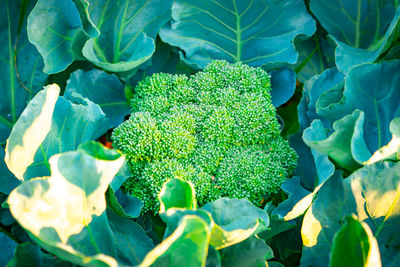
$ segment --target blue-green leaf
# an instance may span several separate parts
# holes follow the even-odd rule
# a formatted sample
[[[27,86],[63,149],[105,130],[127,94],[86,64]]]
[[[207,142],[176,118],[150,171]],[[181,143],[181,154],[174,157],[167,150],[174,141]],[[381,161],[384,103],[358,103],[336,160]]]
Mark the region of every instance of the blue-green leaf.
[[[71,74],[69,81],[67,82],[67,86],[64,95],[65,97],[69,98],[74,94],[78,94],[85,98],[87,98],[91,101],[99,105],[109,120],[111,127],[115,127],[122,123],[125,116],[130,113],[129,103],[125,96],[123,84],[120,81],[115,75],[111,75],[99,70],[84,71],[78,70]]]
[[[65,262],[51,254],[44,253],[40,248],[40,247],[30,242],[25,242],[18,245],[15,250],[15,254],[13,258],[8,262],[7,267],[13,267],[26,266],[30,264],[30,266],[71,266],[72,264]]]
[[[144,230],[135,222],[127,218],[120,217],[111,210],[107,208],[107,215],[111,229],[115,238],[116,248],[117,252],[117,256],[119,264],[125,264],[130,266],[134,266],[140,263],[145,257],[148,252],[154,248],[151,238],[147,236]]]
[[[400,79],[398,79],[398,71],[400,68],[400,60],[394,60],[385,62],[378,64],[366,64],[353,68],[348,74],[345,79],[345,87],[344,91],[339,90],[335,92],[329,91],[325,93],[326,97],[319,97],[318,102],[317,112],[321,117],[333,120],[341,119],[344,116],[351,113],[356,109],[362,110],[365,114],[364,127],[364,138],[367,146],[370,152],[374,152],[390,141],[391,137],[389,130],[389,125],[392,119],[400,116],[400,104],[398,100],[400,97]]]
[[[18,245],[15,240],[12,239],[8,236],[2,232],[0,232],[0,248],[1,252],[0,263],[1,266],[6,266],[8,261],[14,256],[14,251]]]
[[[343,1],[339,0],[327,1],[329,0],[310,0],[310,9],[322,25],[328,32],[337,45],[335,53],[336,64],[341,71],[347,73],[353,67],[365,63],[373,62],[383,53],[387,50],[394,39],[400,25],[400,6],[397,0],[372,1],[352,0]]]
[[[325,130],[320,120],[314,120],[310,127],[303,132],[303,140],[308,146],[318,151],[327,155],[344,168],[352,171],[362,166],[362,163],[370,158],[371,154],[365,144],[363,131],[364,121],[364,111],[356,110],[351,114],[346,116],[339,120],[334,122],[333,127],[334,132],[328,138],[323,138]]]
[[[290,68],[284,67],[284,68],[271,72],[271,88],[272,86],[271,95],[271,99],[272,103],[276,108],[287,102],[293,95],[295,91],[296,87],[296,75],[294,71]]]
[[[325,33],[321,28],[317,28],[317,32],[313,37],[306,40],[295,40],[295,45],[299,55],[298,63],[294,65],[297,75],[297,79],[304,83],[314,76],[321,73],[326,69],[335,66],[334,50],[334,46],[333,41],[327,40]]]
[[[400,244],[400,238],[398,228],[400,221],[400,211],[399,207],[400,195],[400,163],[395,164],[388,162],[379,162],[373,165],[364,167],[353,173],[350,177],[343,179],[337,176],[332,176],[321,188],[316,199],[304,216],[301,233],[304,247],[301,260],[302,266],[325,266],[329,260],[329,255],[331,251],[334,234],[343,226],[346,217],[355,214],[358,220],[364,222],[368,225],[378,242],[383,266],[395,266],[399,264],[400,254],[398,248]]]
[[[88,12],[92,22],[94,23],[101,33],[98,37],[89,39],[84,46],[83,51],[83,55],[94,64],[108,71],[115,72],[126,72],[132,70],[149,59],[152,55],[155,49],[155,38],[159,30],[169,20],[171,11],[172,0],[151,0],[147,1],[143,0],[119,0],[115,1],[105,0],[85,0],[89,3]]]
[[[45,63],[44,72],[51,74],[60,72],[66,69],[74,60],[82,58],[81,52],[83,45],[87,38],[82,28],[82,23],[77,9],[72,0],[39,0],[30,14],[28,18],[28,24],[27,28],[29,41],[36,46],[37,49],[42,56]]]
[[[252,66],[261,66],[268,63],[287,62],[293,64],[297,62],[298,55],[293,44],[295,37],[301,34],[311,36],[316,30],[315,21],[308,13],[303,1],[299,0],[288,1],[266,0],[242,1],[222,0],[214,1],[176,0],[172,8],[172,23],[159,32],[162,40],[172,45],[177,46],[184,50],[185,56],[181,55],[185,61],[203,68],[213,59],[224,59],[230,62],[242,62]]]
[[[266,260],[274,257],[272,249],[265,242],[265,241],[255,236],[253,236],[237,244],[230,246],[219,251],[221,255],[221,260],[222,266],[229,266],[233,267],[238,266],[265,266]]]
[[[4,160],[5,156],[5,152],[3,148],[1,148],[0,151],[0,192],[8,195],[20,182],[10,171],[6,165]]]
[[[42,72],[43,62],[39,54],[33,45],[28,42],[26,31],[26,21],[24,12],[24,8],[21,3],[23,1],[6,0],[2,2],[0,9],[0,38],[3,42],[0,51],[0,67],[2,71],[0,77],[0,142],[3,143],[7,138],[14,124],[23,110],[27,103],[42,86],[47,78],[47,75]],[[28,11],[32,8],[29,4]]]
[[[392,139],[389,143],[378,150],[377,150],[365,164],[371,165],[372,164],[379,161],[387,159],[392,159],[393,157],[396,161],[400,159],[400,118],[396,118],[391,121],[390,126],[390,131],[392,134]]]
[[[331,120],[324,117],[322,118],[318,116],[317,111],[317,103],[321,105],[319,101],[319,97],[327,92],[332,91],[336,91],[343,88],[344,80],[344,75],[335,68],[331,68],[326,70],[319,75],[314,76],[304,84],[303,96],[298,107],[298,111],[300,127],[302,129],[309,127],[311,123],[314,119],[321,119],[325,127],[330,127],[332,123]],[[330,101],[335,101],[331,97]]]

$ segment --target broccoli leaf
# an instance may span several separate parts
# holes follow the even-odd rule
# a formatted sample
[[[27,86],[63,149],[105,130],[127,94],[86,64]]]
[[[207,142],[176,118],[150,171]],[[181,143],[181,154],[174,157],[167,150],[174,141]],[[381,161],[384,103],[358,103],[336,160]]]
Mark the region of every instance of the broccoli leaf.
[[[200,218],[194,215],[187,215],[182,220],[178,228],[167,238],[160,244],[150,251],[140,265],[140,267],[151,266],[204,266],[206,259],[211,234],[208,225]]]
[[[341,266],[357,266],[361,267],[368,266],[381,266],[381,263],[378,245],[377,241],[371,230],[366,223],[358,221],[355,217],[350,216],[346,218],[347,222],[343,226],[334,236],[332,251],[330,257],[330,267]]]
[[[117,72],[126,72],[131,70],[143,63],[151,57],[155,49],[155,39],[160,27],[164,25],[170,17],[172,0],[152,0],[148,1],[142,0],[120,0],[116,1],[104,0],[85,0],[89,4],[88,11],[91,21],[94,23],[101,33],[98,37],[89,39],[83,47],[83,55],[92,63],[108,71]]]
[[[42,72],[43,65],[43,61],[33,45],[29,43],[27,36],[25,13],[32,8],[29,4],[26,11],[22,1],[4,0],[0,9],[0,40],[4,40],[0,49],[0,66],[1,70],[0,81],[0,142],[2,143],[6,140],[19,116],[25,107],[27,103],[44,84],[48,76]]]
[[[398,209],[400,196],[400,164],[395,164],[388,162],[379,162],[373,165],[364,167],[353,173],[350,177],[343,179],[339,176],[332,176],[321,188],[316,199],[305,214],[301,231],[304,246],[301,262],[302,266],[325,266],[329,259],[329,255],[331,251],[334,234],[342,227],[345,222],[345,217],[355,214],[358,220],[364,222],[369,226],[378,242],[382,260],[382,265],[397,265],[400,258],[400,253],[398,249],[400,237],[397,228],[400,222],[400,210]]]
[[[99,106],[88,100],[77,95],[72,96],[70,100],[63,97],[59,97],[59,87],[56,85],[50,85],[36,95],[34,99],[30,102],[13,129],[7,143],[5,160],[9,169],[13,172],[18,179],[22,180],[40,176],[49,175],[49,166],[48,159],[53,155],[63,152],[74,150],[81,144],[91,140],[95,140],[107,131],[109,124]]]
[[[160,34],[162,40],[174,46],[178,46],[185,51],[185,55],[181,54],[181,58],[187,62],[203,68],[214,59],[222,59],[232,62],[242,62],[251,66],[261,66],[269,63],[286,62],[293,64],[297,62],[298,55],[292,42],[296,36],[301,35],[311,36],[316,30],[315,21],[307,12],[303,1],[298,0],[290,1],[263,0],[247,1],[226,0],[210,1],[179,0],[174,2],[172,9],[172,21],[170,25],[161,29]]]
[[[48,251],[62,258],[78,264],[99,263],[116,266],[116,262],[113,258],[116,254],[113,235],[107,221],[105,193],[109,184],[124,162],[124,156],[113,150],[107,150],[99,144],[82,147],[77,151],[60,154],[51,157],[49,161],[52,172],[50,177],[37,178],[23,183],[11,193],[8,199],[8,204],[12,214],[29,234],[32,239]]]
[[[310,127],[303,132],[303,139],[306,144],[312,148],[322,153],[325,153],[342,167],[352,171],[360,167],[363,162],[367,160],[371,155],[365,143],[363,131],[364,119],[364,112],[356,109],[352,114],[348,115],[337,121],[333,125],[334,132],[328,137],[326,139],[321,138],[325,130],[320,120],[314,120]]]
[[[122,123],[126,115],[130,113],[129,102],[125,96],[123,84],[120,81],[115,75],[111,75],[99,70],[93,70],[89,71],[77,70],[71,74],[70,78],[67,83],[67,86],[65,90],[64,96],[70,99],[72,95],[76,94],[76,93],[99,105],[110,122],[110,126],[114,127]]]
[[[84,33],[78,11],[72,0],[39,0],[30,14],[28,18],[28,24],[27,28],[29,41],[34,45],[42,56],[45,64],[44,72],[50,74],[60,72],[64,70],[75,60],[83,58],[81,50],[85,42],[88,38]]]
[[[320,0],[310,0],[310,9],[322,25],[327,31],[332,39],[336,42],[337,46],[335,53],[336,64],[339,70],[347,73],[355,66],[365,63],[373,62],[383,53],[388,49],[390,45],[397,37],[397,32],[400,25],[400,7],[397,0],[372,1],[350,0],[345,1],[337,0],[332,1]]]

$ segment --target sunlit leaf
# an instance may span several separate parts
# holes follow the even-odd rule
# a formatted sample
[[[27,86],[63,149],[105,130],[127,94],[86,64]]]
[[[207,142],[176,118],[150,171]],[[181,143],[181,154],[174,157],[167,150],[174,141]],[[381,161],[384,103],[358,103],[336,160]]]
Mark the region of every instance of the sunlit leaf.
[[[189,215],[184,217],[178,228],[167,238],[160,244],[150,251],[140,265],[141,267],[148,266],[204,266],[206,261],[208,246],[211,234],[207,225],[200,217]]]
[[[50,177],[37,178],[23,183],[12,192],[7,200],[12,214],[23,228],[28,232],[33,240],[48,251],[62,258],[78,264],[85,264],[91,261],[98,261],[104,264],[116,265],[114,258],[116,254],[112,232],[107,222],[105,192],[109,184],[124,162],[124,156],[112,150],[107,150],[99,144],[83,147],[77,151],[52,156],[49,161],[52,172]]]
[[[333,241],[333,245],[330,257],[330,267],[352,266],[357,267],[377,267],[381,266],[381,263],[378,244],[371,230],[365,222],[359,222],[355,217],[346,217],[347,222],[335,235]]]

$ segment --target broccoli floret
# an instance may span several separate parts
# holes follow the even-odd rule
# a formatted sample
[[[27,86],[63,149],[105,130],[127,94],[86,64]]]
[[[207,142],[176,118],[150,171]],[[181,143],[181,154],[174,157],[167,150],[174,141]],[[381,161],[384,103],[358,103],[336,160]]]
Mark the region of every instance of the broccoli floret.
[[[179,178],[193,183],[199,205],[224,197],[239,198],[247,198],[258,206],[263,196],[279,189],[283,181],[289,176],[296,166],[297,156],[286,140],[281,137],[275,109],[271,102],[270,92],[270,77],[264,70],[239,63],[231,64],[225,61],[219,60],[211,63],[202,71],[190,77],[160,73],[146,78],[137,85],[131,107],[132,113],[130,118],[114,130],[112,137],[114,147],[120,149],[127,157],[132,175],[124,184],[124,189],[144,202],[143,212],[157,212],[159,205],[157,198],[164,182],[171,178]]]

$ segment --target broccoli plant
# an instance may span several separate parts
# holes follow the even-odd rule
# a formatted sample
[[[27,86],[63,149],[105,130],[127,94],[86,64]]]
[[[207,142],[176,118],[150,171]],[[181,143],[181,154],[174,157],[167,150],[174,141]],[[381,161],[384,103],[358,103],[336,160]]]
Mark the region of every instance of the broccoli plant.
[[[275,192],[296,167],[297,156],[286,140],[280,136],[280,127],[276,117],[276,110],[271,101],[270,91],[271,87],[269,74],[260,68],[255,68],[239,63],[233,64],[219,60],[211,63],[202,71],[190,77],[160,73],[147,77],[136,86],[134,96],[131,103],[132,113],[129,119],[116,128],[112,134],[113,146],[121,150],[126,156],[129,162],[132,177],[124,183],[124,187],[128,192],[142,200],[144,204],[143,212],[151,211],[156,212],[159,206],[157,197],[165,181],[171,178],[178,178],[192,182],[195,188],[196,196],[200,205],[222,197],[237,198],[246,198],[259,206],[264,195]]]

